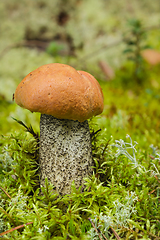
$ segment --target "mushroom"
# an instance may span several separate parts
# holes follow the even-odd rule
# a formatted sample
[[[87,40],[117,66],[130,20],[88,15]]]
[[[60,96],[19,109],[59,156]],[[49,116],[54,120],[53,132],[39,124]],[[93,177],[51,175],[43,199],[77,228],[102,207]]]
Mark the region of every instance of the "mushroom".
[[[40,185],[45,186],[45,178],[48,178],[48,181],[55,186],[57,192],[61,195],[70,194],[72,182],[74,181],[77,189],[81,186],[83,191],[84,187],[84,177],[91,175],[93,170],[92,168],[93,164],[89,126],[87,119],[88,119],[103,112],[103,94],[100,86],[96,79],[90,74],[83,71],[77,71],[72,67],[64,64],[54,63],[41,66],[27,75],[19,84],[15,92],[15,101],[20,107],[25,108],[33,112],[41,112],[40,127],[40,142],[39,153],[40,175]]]

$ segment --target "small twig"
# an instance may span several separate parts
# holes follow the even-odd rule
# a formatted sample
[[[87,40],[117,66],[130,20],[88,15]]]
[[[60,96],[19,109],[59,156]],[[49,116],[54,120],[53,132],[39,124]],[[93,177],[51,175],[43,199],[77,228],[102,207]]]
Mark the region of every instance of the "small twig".
[[[111,139],[109,139],[106,144],[103,150],[102,155],[102,160],[104,158],[104,154],[108,146]]]
[[[11,200],[11,197],[1,186],[0,188]]]
[[[34,137],[37,142],[38,144],[39,142],[39,137],[38,133],[35,133],[31,125],[29,126],[31,127],[26,126],[21,120],[16,119],[13,117],[11,118],[14,120],[25,128],[27,132],[31,133],[29,134],[32,134],[33,138]]]
[[[108,240],[108,238],[100,231],[104,239]]]
[[[15,225],[15,222],[13,218],[1,207],[0,206],[0,211],[4,213],[2,214],[4,214],[11,220],[14,225]]]
[[[0,233],[0,236],[2,236],[6,234],[10,233],[15,230],[17,230],[23,227],[33,223],[34,222],[28,222],[30,223],[23,224],[13,228],[4,232]]]
[[[115,236],[117,240],[120,240],[121,239],[114,229],[110,226],[111,229]]]
[[[16,48],[20,48],[24,47],[33,48],[37,47],[39,49],[45,50],[48,45],[50,41],[49,39],[48,42],[37,40],[26,40],[24,41],[23,41],[16,43],[10,45],[5,48],[4,48],[2,52],[0,52],[0,58],[1,58],[12,49]]]
[[[93,136],[95,140],[96,135],[102,130],[100,129],[98,129],[95,133],[93,129],[93,132],[90,133],[90,136],[93,141]]]
[[[155,189],[153,190],[147,194],[149,194],[149,195],[155,192],[156,190]]]
[[[91,223],[93,227],[97,233],[100,240],[103,240],[100,235],[97,228],[95,226],[91,219],[92,218],[88,218],[88,219]],[[108,239],[107,238],[107,240],[108,240]]]
[[[158,182],[159,184],[160,182],[160,181],[159,181],[157,176],[155,174],[154,176]]]

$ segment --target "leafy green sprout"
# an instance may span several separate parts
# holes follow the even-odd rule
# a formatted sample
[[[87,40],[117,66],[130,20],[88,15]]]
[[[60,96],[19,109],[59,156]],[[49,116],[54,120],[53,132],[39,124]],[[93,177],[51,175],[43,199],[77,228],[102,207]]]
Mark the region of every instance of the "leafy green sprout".
[[[146,75],[145,73],[146,71],[144,59],[142,57],[141,53],[143,49],[149,48],[148,44],[145,43],[146,37],[146,31],[140,19],[132,19],[128,21],[129,31],[126,31],[128,32],[124,34],[124,42],[126,45],[125,50],[122,52],[127,55],[127,59],[133,63],[133,82],[139,84],[143,84],[143,83],[146,79]]]

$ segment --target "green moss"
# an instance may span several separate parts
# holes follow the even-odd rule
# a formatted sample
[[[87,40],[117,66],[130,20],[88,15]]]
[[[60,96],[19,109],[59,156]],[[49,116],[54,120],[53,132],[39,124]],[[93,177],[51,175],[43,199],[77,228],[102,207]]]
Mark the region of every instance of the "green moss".
[[[80,194],[80,190],[76,190],[73,183],[72,193],[63,197],[59,197],[53,192],[52,188],[46,180],[46,187],[41,189],[41,195],[39,187],[37,153],[37,143],[35,139],[26,133],[12,134],[10,137],[1,137],[1,153],[0,157],[1,167],[0,175],[1,181],[1,197],[0,208],[2,223],[2,227],[1,232],[28,223],[28,225],[4,235],[6,239],[24,239],[67,239],[92,239],[91,236],[95,233],[91,223],[92,223],[107,237],[114,236],[113,228],[120,237],[135,234],[138,236],[160,236],[159,221],[159,183],[160,177],[159,160],[160,162],[159,154],[155,148],[148,148],[145,150],[135,146],[131,139],[124,141],[116,141],[107,139],[105,131],[92,133],[93,150],[93,154],[95,161],[95,167],[94,174],[90,178],[86,179],[86,188],[84,192]],[[150,225],[146,230],[146,226],[147,220]],[[138,234],[135,228],[139,229]]]

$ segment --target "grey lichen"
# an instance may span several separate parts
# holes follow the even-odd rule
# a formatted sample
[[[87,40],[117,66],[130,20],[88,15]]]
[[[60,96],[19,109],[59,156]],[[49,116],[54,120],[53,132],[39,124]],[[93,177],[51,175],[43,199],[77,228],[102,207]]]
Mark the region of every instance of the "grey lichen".
[[[53,116],[42,114],[40,124],[40,148],[39,153],[41,181],[40,184],[44,186],[46,177],[50,183],[54,185],[58,193],[61,195],[69,194],[71,191],[71,185],[74,180],[76,188],[82,187],[82,191],[84,188],[84,177],[92,174],[93,168],[92,170],[93,163],[91,146],[90,133],[88,124],[88,120],[82,122],[71,120],[62,119],[62,120],[54,118]]]

